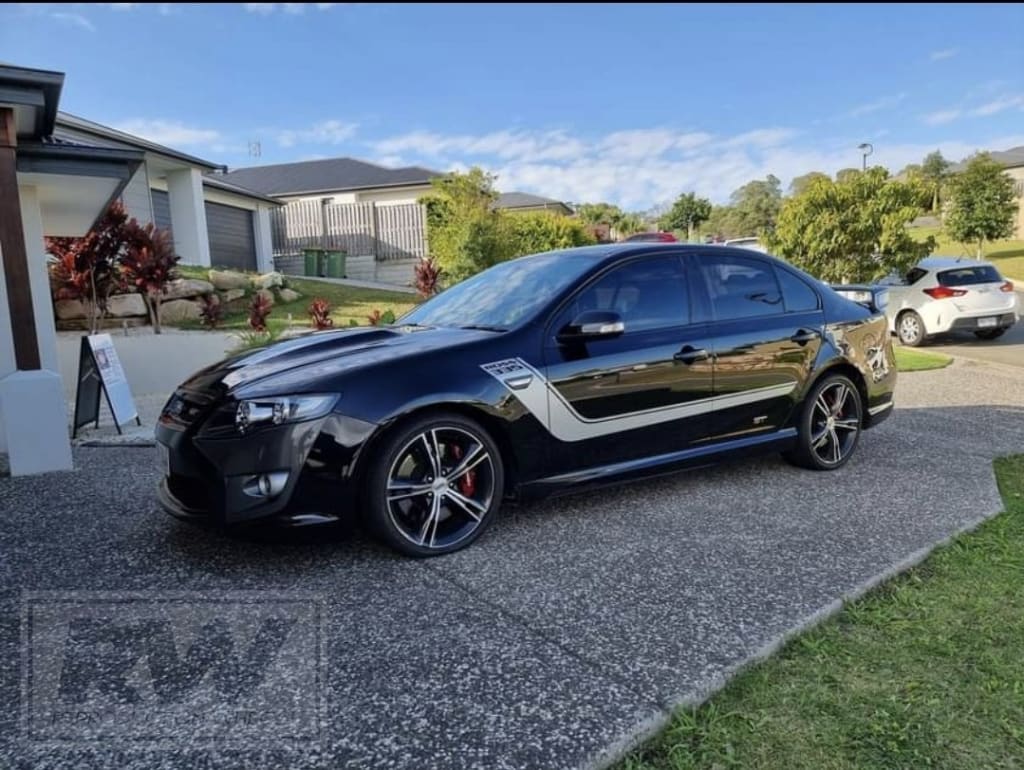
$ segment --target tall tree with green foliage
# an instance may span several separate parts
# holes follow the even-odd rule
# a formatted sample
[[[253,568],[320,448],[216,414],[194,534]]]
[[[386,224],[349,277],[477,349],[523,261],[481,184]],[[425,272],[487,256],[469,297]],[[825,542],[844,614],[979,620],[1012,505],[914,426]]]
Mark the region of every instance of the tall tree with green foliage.
[[[774,230],[766,235],[765,242],[770,251],[823,280],[831,282],[855,282],[875,280],[893,271],[904,272],[933,250],[934,238],[919,243],[908,232],[907,225],[922,213],[920,183],[891,180],[885,168],[875,167],[837,181],[818,181],[801,194],[785,200]]]
[[[470,276],[507,258],[501,231],[502,216],[492,207],[498,196],[494,188],[495,176],[476,167],[467,172],[450,174],[431,180],[433,191],[420,199],[427,211],[428,238],[432,254],[447,278],[455,282]]]
[[[735,236],[739,234],[736,222],[735,212],[733,206],[723,205],[714,205],[703,229],[705,232],[720,238],[727,238]]]
[[[836,182],[844,182],[848,181],[857,175],[861,173],[861,169],[853,168],[844,168],[837,171],[835,178]]]
[[[741,235],[760,235],[772,229],[782,205],[782,192],[780,179],[770,174],[763,180],[752,180],[732,193],[731,202],[734,211],[735,225]]]
[[[687,234],[687,240],[692,241],[695,228],[708,219],[711,213],[712,206],[709,200],[699,197],[693,192],[687,192],[679,196],[673,204],[671,209],[660,219],[659,226],[666,231],[685,230]]]
[[[789,194],[793,196],[801,194],[813,183],[818,180],[828,180],[832,179],[826,174],[818,171],[813,171],[800,176],[794,177],[789,186]]]
[[[948,186],[949,194],[943,225],[947,233],[960,242],[977,244],[977,258],[983,258],[985,242],[1009,237],[1013,232],[1017,203],[1013,180],[1004,171],[1003,167],[986,153],[978,153],[968,161],[965,169],[951,178]]]
[[[613,226],[624,214],[621,208],[613,204],[602,202],[596,203],[583,203],[579,204],[574,207],[577,215],[584,223],[592,225],[603,224]]]
[[[951,164],[942,155],[940,151],[936,150],[925,157],[921,165],[921,175],[930,187],[932,201],[930,211],[938,212],[941,191],[950,174],[949,169]]]

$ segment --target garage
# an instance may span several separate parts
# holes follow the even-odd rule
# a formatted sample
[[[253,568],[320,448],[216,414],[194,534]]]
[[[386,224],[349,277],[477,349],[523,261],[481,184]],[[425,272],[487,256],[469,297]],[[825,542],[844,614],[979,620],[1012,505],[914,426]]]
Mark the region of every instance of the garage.
[[[252,211],[244,209],[206,201],[205,204],[211,263],[215,267],[228,267],[241,270],[256,271],[257,263]]]

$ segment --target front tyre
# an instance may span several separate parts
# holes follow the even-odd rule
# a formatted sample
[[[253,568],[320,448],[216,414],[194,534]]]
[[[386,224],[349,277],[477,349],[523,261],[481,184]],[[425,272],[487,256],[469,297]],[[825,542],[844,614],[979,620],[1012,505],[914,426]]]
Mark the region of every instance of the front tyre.
[[[374,464],[367,476],[366,513],[369,525],[380,538],[397,550],[409,556],[422,557],[449,553],[467,546],[479,537],[496,514],[503,497],[504,473],[499,450],[485,430],[473,420],[453,414],[424,417],[409,423],[390,435],[374,459]]]
[[[847,377],[840,375],[827,376],[817,383],[805,401],[799,419],[797,448],[785,455],[786,459],[799,466],[814,470],[834,470],[843,466],[852,455],[858,443],[863,421],[863,406],[858,389]]]
[[[923,320],[920,315],[913,311],[905,311],[899,316],[896,326],[897,335],[900,341],[904,346],[911,347],[916,347],[921,345],[924,341],[926,337],[926,332]]]

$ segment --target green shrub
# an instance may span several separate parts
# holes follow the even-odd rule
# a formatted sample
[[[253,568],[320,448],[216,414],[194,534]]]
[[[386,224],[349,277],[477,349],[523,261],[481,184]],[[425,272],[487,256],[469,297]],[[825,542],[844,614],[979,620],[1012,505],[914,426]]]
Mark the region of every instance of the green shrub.
[[[523,212],[503,214],[503,227],[505,231],[508,245],[508,258],[558,249],[588,245],[596,242],[593,235],[581,220],[549,212]]]

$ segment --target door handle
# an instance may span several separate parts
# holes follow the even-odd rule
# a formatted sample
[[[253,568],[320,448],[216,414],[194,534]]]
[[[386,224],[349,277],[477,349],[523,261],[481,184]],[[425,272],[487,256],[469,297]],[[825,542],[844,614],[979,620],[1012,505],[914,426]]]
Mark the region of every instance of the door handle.
[[[799,329],[794,335],[790,337],[790,340],[802,346],[803,345],[820,337],[820,333],[814,330],[803,329]]]
[[[688,345],[686,345],[674,355],[674,359],[688,365],[698,361],[705,360],[710,357],[708,351],[702,348],[698,349]]]

